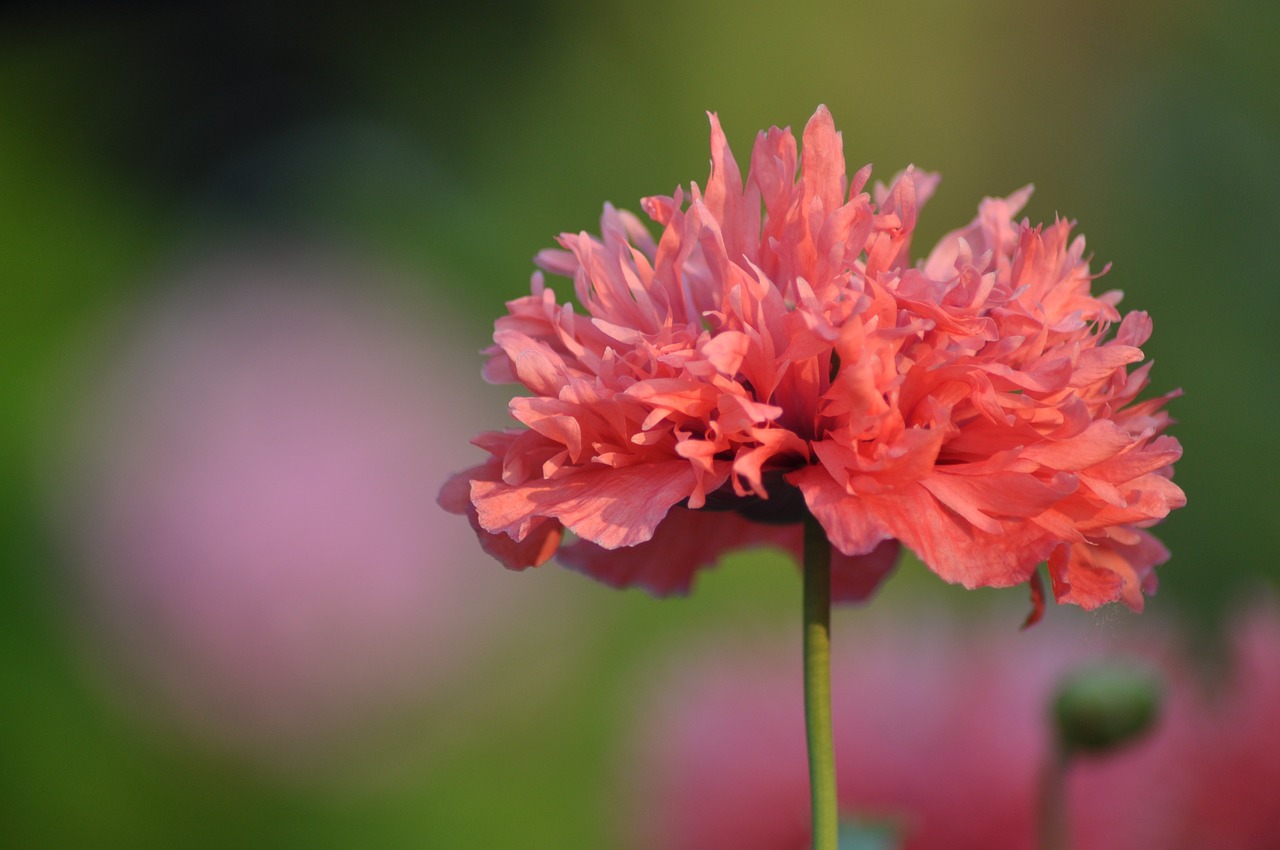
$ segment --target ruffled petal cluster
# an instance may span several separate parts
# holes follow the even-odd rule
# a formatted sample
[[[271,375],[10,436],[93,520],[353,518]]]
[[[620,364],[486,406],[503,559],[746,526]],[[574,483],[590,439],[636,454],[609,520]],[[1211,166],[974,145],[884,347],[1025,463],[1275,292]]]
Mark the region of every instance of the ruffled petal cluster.
[[[559,299],[537,272],[529,295],[511,302],[497,325],[484,376],[528,391],[510,402],[510,414],[522,427],[483,434],[475,441],[490,457],[447,483],[441,504],[470,516],[486,550],[514,569],[539,564],[555,554],[567,529],[579,539],[562,549],[561,560],[618,586],[641,585],[658,594],[687,590],[694,572],[733,548],[760,544],[795,549],[806,510],[818,519],[841,556],[834,572],[842,598],[864,597],[891,566],[899,541],[944,579],[971,587],[1026,583],[1046,561],[1055,598],[1091,608],[1118,599],[1139,610],[1168,551],[1146,530],[1186,500],[1170,478],[1181,446],[1164,432],[1168,396],[1137,402],[1150,371],[1140,347],[1152,332],[1146,313],[1118,313],[1119,291],[1095,296],[1084,242],[1064,219],[1043,227],[1015,220],[1031,189],[983,202],[973,223],[944,237],[923,259],[911,259],[911,237],[920,209],[938,185],[938,176],[910,168],[868,192],[869,166],[848,177],[840,137],[825,106],[806,125],[800,147],[790,131],[773,128],[758,135],[745,182],[715,115],[711,115],[711,173],[705,187],[641,201],[660,231],[657,240],[636,216],[606,205],[599,235],[567,233],[535,259],[542,271],[572,279],[575,302]]]

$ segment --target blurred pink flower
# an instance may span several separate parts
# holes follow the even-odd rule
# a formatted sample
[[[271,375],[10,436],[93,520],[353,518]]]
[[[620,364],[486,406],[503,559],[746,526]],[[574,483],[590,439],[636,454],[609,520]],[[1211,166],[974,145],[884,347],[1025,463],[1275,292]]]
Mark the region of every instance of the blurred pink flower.
[[[1176,846],[1182,850],[1272,850],[1280,845],[1280,734],[1276,729],[1280,713],[1280,607],[1273,596],[1240,617],[1231,635],[1231,666],[1211,690],[1191,756],[1184,760],[1180,769],[1195,779],[1191,800],[1186,807],[1185,834]]]
[[[1047,559],[1055,598],[1091,608],[1117,599],[1138,610],[1168,552],[1145,529],[1185,502],[1170,473],[1181,447],[1165,435],[1167,396],[1137,403],[1151,364],[1130,371],[1152,329],[1146,313],[1119,314],[1116,290],[1095,297],[1083,242],[1062,219],[1047,227],[1013,221],[1031,189],[983,202],[973,223],[948,235],[920,262],[909,258],[911,232],[939,177],[910,168],[868,195],[869,165],[847,179],[841,139],[826,108],[820,107],[804,129],[802,153],[790,131],[774,128],[757,136],[745,185],[715,115],[711,115],[711,172],[706,188],[641,202],[662,231],[656,242],[634,215],[605,205],[600,236],[566,233],[536,260],[542,270],[572,278],[582,316],[533,276],[532,294],[512,301],[497,325],[484,374],[491,382],[520,384],[531,394],[510,400],[510,414],[525,427],[484,433],[474,441],[490,458],[449,481],[440,502],[454,513],[468,513],[485,549],[512,569],[539,564],[556,554],[566,528],[580,539],[560,551],[560,561],[617,586],[638,585],[658,594],[687,591],[695,572],[729,549],[766,544],[797,550],[804,511],[818,518],[839,553],[833,570],[838,598],[864,598],[892,566],[900,540],[942,578],[971,587],[1026,583]]]
[[[502,609],[491,582],[475,569],[472,538],[435,505],[436,483],[445,475],[452,456],[441,448],[466,437],[475,406],[473,394],[441,367],[448,328],[419,323],[404,302],[387,298],[367,269],[333,269],[320,258],[217,263],[187,276],[137,323],[133,342],[115,361],[92,415],[80,463],[73,471],[76,498],[63,501],[60,512],[86,585],[87,604],[109,652],[131,672],[135,699],[227,745],[256,755],[295,754],[422,698],[478,650],[465,611],[479,596]]]
[[[1057,681],[1079,663],[1118,650],[1164,667],[1172,684],[1155,732],[1114,754],[1074,762],[1067,784],[1073,846],[1095,850],[1170,847],[1179,832],[1190,781],[1186,757],[1195,732],[1193,690],[1168,661],[1160,642],[1108,636],[1091,623],[1087,631],[1055,621],[1013,640],[993,630],[974,631],[932,615],[925,622],[881,624],[850,631],[833,653],[833,709],[840,810],[843,818],[891,826],[905,850],[1029,850],[1037,846],[1035,817],[1039,779],[1053,749],[1049,707]],[[631,828],[636,847],[669,850],[802,850],[809,848],[808,791],[801,691],[791,652],[736,645],[681,664],[639,707],[633,758],[625,764],[634,804]]]

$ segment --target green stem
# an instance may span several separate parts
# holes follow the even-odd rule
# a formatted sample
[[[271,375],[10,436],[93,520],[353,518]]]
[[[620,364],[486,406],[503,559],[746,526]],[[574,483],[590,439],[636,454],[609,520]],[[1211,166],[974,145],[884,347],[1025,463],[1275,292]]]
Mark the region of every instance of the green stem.
[[[1043,771],[1038,791],[1039,845],[1040,850],[1070,850],[1066,798],[1066,779],[1070,758],[1066,746],[1058,742]]]
[[[838,816],[831,713],[830,650],[831,545],[822,526],[810,515],[805,520],[803,581],[804,609],[804,634],[803,639],[805,711],[810,780],[813,835],[813,850],[837,850]]]

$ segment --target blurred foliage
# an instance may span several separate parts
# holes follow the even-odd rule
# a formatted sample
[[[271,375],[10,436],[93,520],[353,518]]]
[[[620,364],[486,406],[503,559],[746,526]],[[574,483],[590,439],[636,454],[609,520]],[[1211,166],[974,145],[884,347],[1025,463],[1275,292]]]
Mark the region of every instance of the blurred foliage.
[[[968,220],[979,198],[1036,182],[1030,217],[1074,216],[1128,307],[1153,313],[1154,390],[1186,389],[1173,409],[1186,453],[1177,474],[1191,501],[1159,531],[1173,552],[1151,610],[1175,612],[1210,635],[1238,597],[1277,579],[1276,465],[1278,287],[1269,250],[1278,222],[1280,114],[1271,102],[1280,79],[1276,7],[1258,2],[984,3],[810,4],[782,15],[775,5],[749,1],[728,15],[710,3],[591,4],[560,0],[492,9],[484,4],[208,4],[29,2],[0,6],[0,550],[0,842],[5,847],[609,847],[624,800],[617,764],[633,687],[647,665],[711,625],[777,623],[790,617],[799,582],[775,557],[743,558],[711,574],[688,600],[661,602],[598,587],[550,568],[512,581],[559,581],[581,611],[564,633],[518,648],[465,693],[442,701],[319,778],[271,775],[147,727],[108,700],[78,650],[65,573],[42,511],[43,461],[72,387],[64,378],[107,317],[146,296],[162,269],[211,247],[284,236],[336,245],[414,275],[430,298],[459,309],[470,347],[439,367],[477,373],[488,326],[503,300],[524,292],[534,254],[562,230],[592,229],[605,199],[624,207],[707,175],[705,110],[717,110],[741,160],[755,131],[774,123],[800,126],[820,101],[834,112],[851,166],[873,161],[882,180],[909,163],[943,172],[943,188],[923,217],[919,245]],[[877,605],[938,593],[959,608],[969,597],[906,567]],[[555,692],[527,702],[526,658],[564,653]],[[430,751],[383,782],[366,779],[406,739]]]

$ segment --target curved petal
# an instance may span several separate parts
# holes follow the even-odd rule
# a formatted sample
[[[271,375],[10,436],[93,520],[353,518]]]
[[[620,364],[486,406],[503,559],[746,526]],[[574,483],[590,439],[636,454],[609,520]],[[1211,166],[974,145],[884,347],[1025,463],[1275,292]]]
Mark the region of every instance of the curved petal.
[[[1049,559],[1049,570],[1055,596],[1060,602],[1071,602],[1089,611],[1117,599],[1138,613],[1144,608],[1144,594],[1154,593],[1156,585],[1154,567],[1168,560],[1170,553],[1164,545],[1148,532],[1134,529],[1134,543],[1123,543],[1112,539],[1082,542],[1058,548]]]
[[[896,565],[900,557],[901,547],[897,540],[884,540],[869,553],[858,556],[845,555],[837,550],[833,551],[831,570],[832,600],[838,603],[859,602],[864,601],[872,595]]]
[[[981,529],[942,504],[919,483],[901,487],[891,495],[866,497],[871,509],[901,542],[909,548],[932,570],[948,582],[959,583],[970,589],[982,586],[1007,587],[1028,581],[1036,566],[1047,557],[1057,543],[1053,535],[1034,523],[1022,521],[997,521],[1001,529],[995,533]]]
[[[509,569],[520,570],[547,562],[559,546],[563,535],[563,526],[556,520],[544,520],[532,523],[521,540],[517,540],[505,533],[493,533],[486,530],[480,524],[477,511],[468,496],[473,480],[501,478],[501,462],[494,459],[453,476],[443,485],[437,500],[441,507],[450,513],[466,515],[477,537],[482,549]]]
[[[864,498],[847,493],[822,466],[812,465],[788,474],[786,479],[801,490],[809,510],[822,525],[834,547],[845,556],[857,556],[869,554],[883,541],[891,537],[891,532],[870,509],[870,505]]]
[[[714,566],[723,555],[731,551],[759,546],[775,546],[795,553],[801,546],[800,525],[780,526],[752,522],[731,511],[692,510],[677,507],[671,509],[649,540],[633,546],[611,549],[584,540],[565,546],[556,559],[565,566],[584,573],[614,587],[641,587],[657,597],[687,593],[698,570]]]
[[[470,496],[477,510],[480,526],[492,533],[505,533],[518,541],[524,538],[530,521],[540,518],[555,518],[579,536],[608,549],[631,546],[648,540],[672,506],[691,495],[697,483],[695,471],[687,461],[677,460],[655,464],[641,464],[620,468],[606,466],[554,479],[530,480],[514,486],[498,481],[472,480]]]
[[[801,524],[777,525],[753,522],[732,511],[691,510],[679,507],[671,509],[650,540],[630,547],[609,550],[588,541],[578,541],[563,548],[556,558],[561,564],[617,588],[640,587],[657,597],[688,594],[698,570],[714,567],[721,558],[730,552],[769,545],[788,552],[798,565],[802,560],[803,536]],[[885,540],[866,555],[850,556],[834,551],[831,566],[832,599],[836,602],[860,602],[870,597],[897,563],[900,547],[896,541]]]

